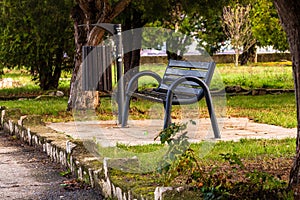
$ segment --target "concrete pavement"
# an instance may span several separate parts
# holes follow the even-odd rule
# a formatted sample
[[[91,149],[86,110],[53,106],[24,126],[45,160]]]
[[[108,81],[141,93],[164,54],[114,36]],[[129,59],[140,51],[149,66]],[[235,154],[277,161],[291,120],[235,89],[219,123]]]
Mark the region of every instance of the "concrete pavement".
[[[127,128],[122,128],[116,124],[116,121],[79,121],[63,123],[53,123],[46,125],[49,127],[57,131],[62,132],[76,139],[91,139],[96,140],[104,146],[114,146],[118,143],[129,145],[140,145],[154,143],[159,143],[159,141],[152,140],[160,133],[162,126],[162,120],[130,120]],[[271,139],[279,139],[291,137],[296,137],[296,128],[285,128],[272,125],[256,123],[246,118],[224,118],[219,120],[219,126],[221,133],[221,139],[217,140],[228,141],[237,141],[243,138],[250,139],[258,138]],[[211,127],[209,119],[201,119],[194,125],[189,124],[187,129],[190,142],[199,142],[205,140],[214,140],[214,136]]]

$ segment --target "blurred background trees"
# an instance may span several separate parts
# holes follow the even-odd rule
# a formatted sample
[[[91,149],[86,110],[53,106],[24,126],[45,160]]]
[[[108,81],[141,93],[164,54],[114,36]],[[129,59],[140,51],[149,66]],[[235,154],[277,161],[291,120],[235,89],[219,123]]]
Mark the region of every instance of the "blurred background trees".
[[[224,22],[222,18],[224,7],[238,4],[242,6],[249,6],[251,10],[249,15],[252,35],[256,42],[249,49],[245,43],[242,49],[243,53],[240,57],[239,63],[244,64],[254,60],[256,48],[270,46],[280,51],[288,50],[288,45],[285,32],[282,30],[277,13],[272,0],[222,0],[217,2],[200,0],[201,1],[183,0],[178,1],[146,0],[136,1],[132,0],[108,1],[98,0],[90,1],[52,0],[46,1],[22,0],[18,1],[4,0],[1,3],[0,23],[2,28],[0,38],[0,67],[26,67],[43,90],[47,90],[53,88],[57,88],[61,70],[78,68],[81,58],[81,46],[86,45],[97,45],[102,39],[104,31],[98,28],[89,26],[85,27],[78,27],[79,24],[103,23],[121,23],[124,31],[145,26],[156,26],[175,30],[195,38],[211,55],[226,47],[232,40],[223,29]],[[125,71],[139,65],[139,52],[128,52],[124,55]]]
[[[70,9],[72,6],[72,1],[64,0],[46,0],[48,1],[22,0],[17,1],[9,0],[1,1],[0,23],[1,27],[0,32],[0,66],[9,68],[18,67],[24,67],[28,69],[39,86],[44,90],[54,89],[58,87],[58,83],[62,70],[70,70],[73,65],[73,57],[74,47],[72,23],[70,19]]]

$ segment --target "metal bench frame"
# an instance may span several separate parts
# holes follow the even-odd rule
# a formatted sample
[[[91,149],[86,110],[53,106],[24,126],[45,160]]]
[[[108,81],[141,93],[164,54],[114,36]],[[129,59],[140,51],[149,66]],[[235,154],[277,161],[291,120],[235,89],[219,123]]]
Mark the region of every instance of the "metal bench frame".
[[[130,102],[132,96],[139,98],[146,99],[151,101],[163,103],[165,108],[164,123],[163,129],[166,129],[171,123],[171,115],[172,105],[178,105],[191,104],[200,101],[204,96],[206,101],[215,138],[221,138],[220,134],[210,92],[208,87],[212,78],[215,67],[215,62],[195,62],[172,60],[170,59],[162,79],[157,73],[150,71],[142,71],[134,75],[129,82],[125,94],[125,99],[122,120],[122,127],[126,127],[128,119]],[[150,91],[136,91],[136,83],[142,76],[150,76],[157,80],[160,86]]]

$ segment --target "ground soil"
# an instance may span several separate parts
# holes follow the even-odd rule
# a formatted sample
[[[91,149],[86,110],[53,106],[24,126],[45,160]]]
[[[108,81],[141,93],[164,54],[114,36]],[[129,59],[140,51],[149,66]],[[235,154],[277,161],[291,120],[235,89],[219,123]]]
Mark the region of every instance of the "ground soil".
[[[184,185],[190,190],[189,193],[184,193],[177,197],[173,192],[170,199],[179,199],[185,198],[181,195],[189,195],[193,196],[201,191],[205,195],[211,195],[213,199],[269,199],[288,199],[294,196],[295,199],[299,199],[297,195],[300,190],[296,188],[292,190],[287,190],[287,185],[289,178],[290,169],[294,158],[283,157],[279,158],[265,157],[261,156],[254,159],[241,159],[243,166],[236,164],[229,164],[229,162],[218,162],[206,163],[203,165],[200,163],[202,177],[198,179],[193,178],[193,175],[188,175],[189,172],[183,173],[186,176],[179,176],[170,184]],[[205,198],[201,195],[200,199]]]

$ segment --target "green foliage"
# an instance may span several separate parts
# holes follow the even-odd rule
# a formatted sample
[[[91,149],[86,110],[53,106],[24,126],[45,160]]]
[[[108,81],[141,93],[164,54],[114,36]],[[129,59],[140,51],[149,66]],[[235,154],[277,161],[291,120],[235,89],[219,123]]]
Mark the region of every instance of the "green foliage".
[[[265,172],[261,172],[256,170],[253,172],[247,173],[246,175],[250,180],[250,182],[254,185],[260,185],[262,191],[263,190],[269,190],[278,188],[282,188],[282,187],[286,186],[286,182],[283,181]]]
[[[69,17],[70,9],[73,3],[69,1],[51,0],[47,1],[23,0],[17,1],[9,0],[1,1],[0,23],[1,27],[0,34],[0,54],[1,66],[10,67],[22,67],[24,66],[29,69],[35,80],[39,82],[40,87],[43,89],[57,88],[61,70],[65,67],[70,66],[69,60],[63,55],[66,54],[70,57],[72,57],[74,49],[72,39],[73,35],[72,24]]]
[[[59,172],[60,176],[64,177],[68,177],[72,175],[72,171],[69,169],[65,170],[67,171],[63,171]]]
[[[258,45],[261,46],[267,46],[271,45],[272,46],[276,49],[282,51],[284,51],[288,49],[288,44],[286,35],[282,28],[277,12],[274,6],[274,4],[272,0],[254,0],[251,18],[252,26],[252,31],[254,36],[258,41]]]
[[[196,2],[189,4],[191,9],[188,9],[187,17],[188,21],[187,26],[186,24],[185,30],[189,30],[190,34],[196,38],[197,38],[201,47],[204,47],[207,52],[212,55],[214,53],[222,47],[227,38],[223,31],[222,24],[222,20],[221,18],[222,14],[222,10],[225,5],[228,5],[229,0],[222,0],[218,1],[201,1],[201,3]]]
[[[159,136],[157,136],[161,138],[160,139],[161,143],[163,144],[167,142],[169,145],[173,143],[171,142],[174,142],[174,137],[177,133],[182,131],[186,129],[187,127],[187,123],[179,124],[173,123],[169,125],[168,128],[167,128],[160,132]],[[186,132],[182,133],[185,135],[186,135]]]
[[[271,0],[231,0],[209,1],[203,0],[197,1],[185,0],[173,2],[173,0],[167,1],[156,0],[152,1],[146,0],[141,1],[135,1],[130,4],[129,8],[125,10],[118,20],[124,22],[124,18],[134,18],[136,22],[139,17],[139,25],[146,24],[151,27],[161,27],[178,31],[186,35],[198,38],[200,46],[205,48],[208,53],[213,54],[222,47],[227,39],[222,26],[222,10],[224,6],[240,4],[242,5],[246,5],[250,4],[252,8],[251,17],[250,17],[253,35],[258,41],[257,46],[266,46],[270,45],[277,49],[282,51],[287,49],[288,47],[285,34],[282,30],[277,13]],[[156,48],[162,44],[156,40],[151,44],[152,39],[147,41],[145,46]],[[133,23],[130,28],[136,28]],[[162,35],[156,35],[161,39]]]
[[[167,1],[156,0],[154,1],[142,0],[144,1],[132,2],[131,6],[135,9],[139,11],[140,15],[135,15],[135,19],[139,16],[141,21],[146,22],[149,27],[161,27],[177,31],[185,35],[192,36],[198,39],[201,47],[204,47],[211,54],[221,47],[222,43],[226,39],[222,31],[221,18],[223,4],[226,5],[227,0],[217,1],[219,2],[211,1],[197,1],[187,0],[174,2],[173,0]],[[156,48],[161,45],[164,38],[160,35],[154,34],[157,38],[154,40],[148,39],[151,38],[146,36],[145,45],[143,46]],[[126,13],[129,9],[125,10],[125,15],[129,15],[131,13]],[[121,15],[120,17],[125,18]]]
[[[179,123],[181,124],[172,123],[171,125],[162,131],[161,131],[159,135],[161,143],[163,144],[168,143],[169,148],[159,166],[157,170],[159,173],[163,175],[163,179],[164,184],[168,184],[175,178],[183,173],[187,173],[194,174],[195,169],[200,170],[200,168],[198,164],[195,156],[193,150],[189,148],[190,145],[188,141],[188,137],[186,136],[187,132],[186,131],[182,133],[187,127],[188,123]],[[195,122],[191,121],[189,122],[195,125]],[[175,135],[181,132],[181,135]]]
[[[227,154],[221,153],[220,156],[226,161],[228,161],[231,166],[237,165],[238,166],[242,169],[245,168],[245,167],[238,155],[235,153],[225,153]]]

